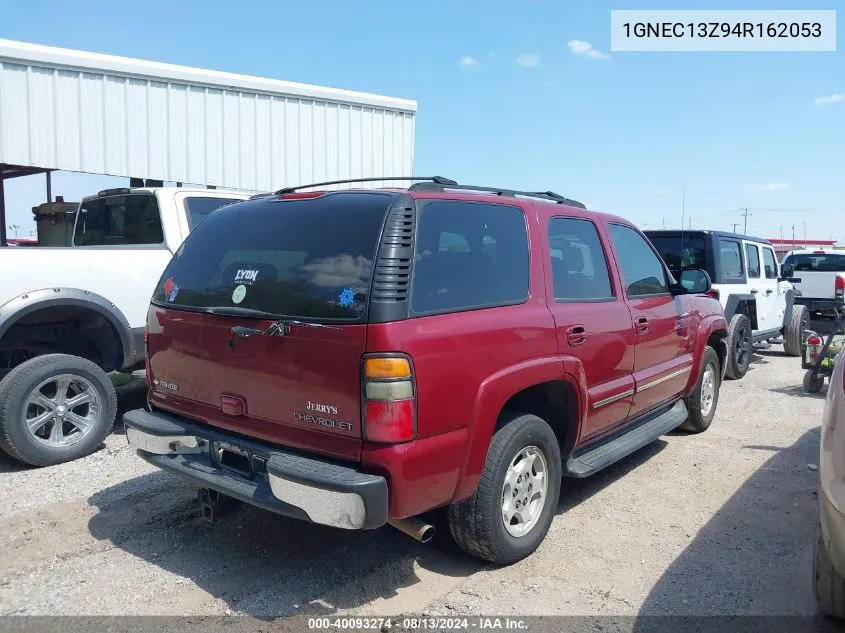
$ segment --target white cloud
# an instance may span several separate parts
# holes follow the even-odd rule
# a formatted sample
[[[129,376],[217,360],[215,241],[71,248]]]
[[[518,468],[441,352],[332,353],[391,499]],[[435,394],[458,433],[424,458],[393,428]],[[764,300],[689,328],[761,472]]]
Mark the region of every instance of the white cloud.
[[[472,57],[468,55],[460,58],[459,64],[462,68],[469,69],[475,69],[480,65],[479,62]]]
[[[516,62],[518,66],[525,68],[536,67],[540,65],[540,55],[533,53],[523,53],[517,57]]]
[[[570,51],[574,54],[591,59],[605,59],[611,56],[594,48],[590,42],[581,40],[570,40],[567,44]]]
[[[763,185],[757,185],[749,184],[744,186],[745,190],[750,192],[759,191],[768,192],[789,190],[790,184],[786,182],[770,182]]]
[[[814,105],[819,106],[834,104],[840,102],[845,101],[845,94],[841,94],[837,93],[826,96],[819,97],[813,100]]]

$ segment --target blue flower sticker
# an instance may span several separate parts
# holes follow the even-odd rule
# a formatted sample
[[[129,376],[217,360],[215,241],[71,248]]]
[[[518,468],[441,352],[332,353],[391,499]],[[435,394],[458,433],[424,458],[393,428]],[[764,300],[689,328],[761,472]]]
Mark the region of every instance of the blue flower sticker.
[[[344,288],[339,295],[338,300],[338,304],[343,307],[347,307],[352,305],[354,301],[354,291],[350,288]]]

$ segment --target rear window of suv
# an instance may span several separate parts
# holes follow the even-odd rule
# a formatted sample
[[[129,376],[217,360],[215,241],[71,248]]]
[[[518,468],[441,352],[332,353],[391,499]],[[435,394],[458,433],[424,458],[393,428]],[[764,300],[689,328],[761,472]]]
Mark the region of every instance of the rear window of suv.
[[[704,237],[699,235],[669,236],[648,235],[649,239],[660,254],[666,265],[676,278],[682,270],[693,268],[707,270],[706,244]]]
[[[789,255],[783,262],[783,264],[793,264],[795,272],[805,271],[806,272],[845,272],[845,254],[834,254],[830,253],[820,254],[797,254]]]
[[[378,240],[387,210],[394,196],[381,193],[331,193],[312,199],[276,201],[263,199],[233,204],[220,208],[199,223],[170,262],[155,290],[153,302],[166,307],[212,312],[245,314],[251,310],[269,316],[292,318],[359,320],[364,317]]]

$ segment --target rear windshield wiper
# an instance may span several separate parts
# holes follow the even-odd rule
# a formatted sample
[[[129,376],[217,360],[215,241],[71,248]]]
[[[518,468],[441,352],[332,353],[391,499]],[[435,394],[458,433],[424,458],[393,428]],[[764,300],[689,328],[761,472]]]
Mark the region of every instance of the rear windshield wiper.
[[[290,319],[283,319],[272,322],[266,329],[258,329],[245,326],[234,326],[230,329],[232,334],[241,338],[247,338],[254,335],[271,336],[284,336],[290,333],[292,327],[297,326],[315,328],[338,330],[342,330],[342,328],[328,325],[313,323]]]
[[[273,323],[265,329],[261,329],[238,325],[231,328],[231,333],[240,338],[247,338],[254,335],[271,336],[284,336],[290,333],[293,326],[338,330],[343,330],[340,327],[291,319],[278,319],[276,315],[258,310],[232,306],[227,307],[210,307],[205,310],[207,313],[221,315],[263,319],[272,319]]]

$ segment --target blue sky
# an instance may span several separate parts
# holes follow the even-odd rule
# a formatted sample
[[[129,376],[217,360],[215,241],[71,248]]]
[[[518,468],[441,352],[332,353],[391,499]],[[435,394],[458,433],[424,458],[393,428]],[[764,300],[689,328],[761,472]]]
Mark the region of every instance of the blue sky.
[[[845,238],[845,53],[840,36],[836,53],[619,53],[610,51],[610,9],[754,9],[837,8],[836,1],[713,3],[664,2],[542,1],[509,2],[465,0],[407,3],[370,0],[362,3],[339,1],[149,2],[125,5],[97,0],[73,3],[35,0],[31,2],[4,2],[0,37],[417,99],[415,173],[438,174],[469,183],[555,191],[586,202],[592,208],[619,214],[650,228],[679,226],[684,189],[686,214],[696,228],[742,229],[740,207],[749,207],[748,232],[765,237],[790,237],[794,223],[797,237],[819,238]],[[43,176],[7,182],[9,222],[21,225],[23,235],[32,227],[30,207],[43,201]],[[56,174],[53,192],[74,200],[114,182],[100,177]]]

